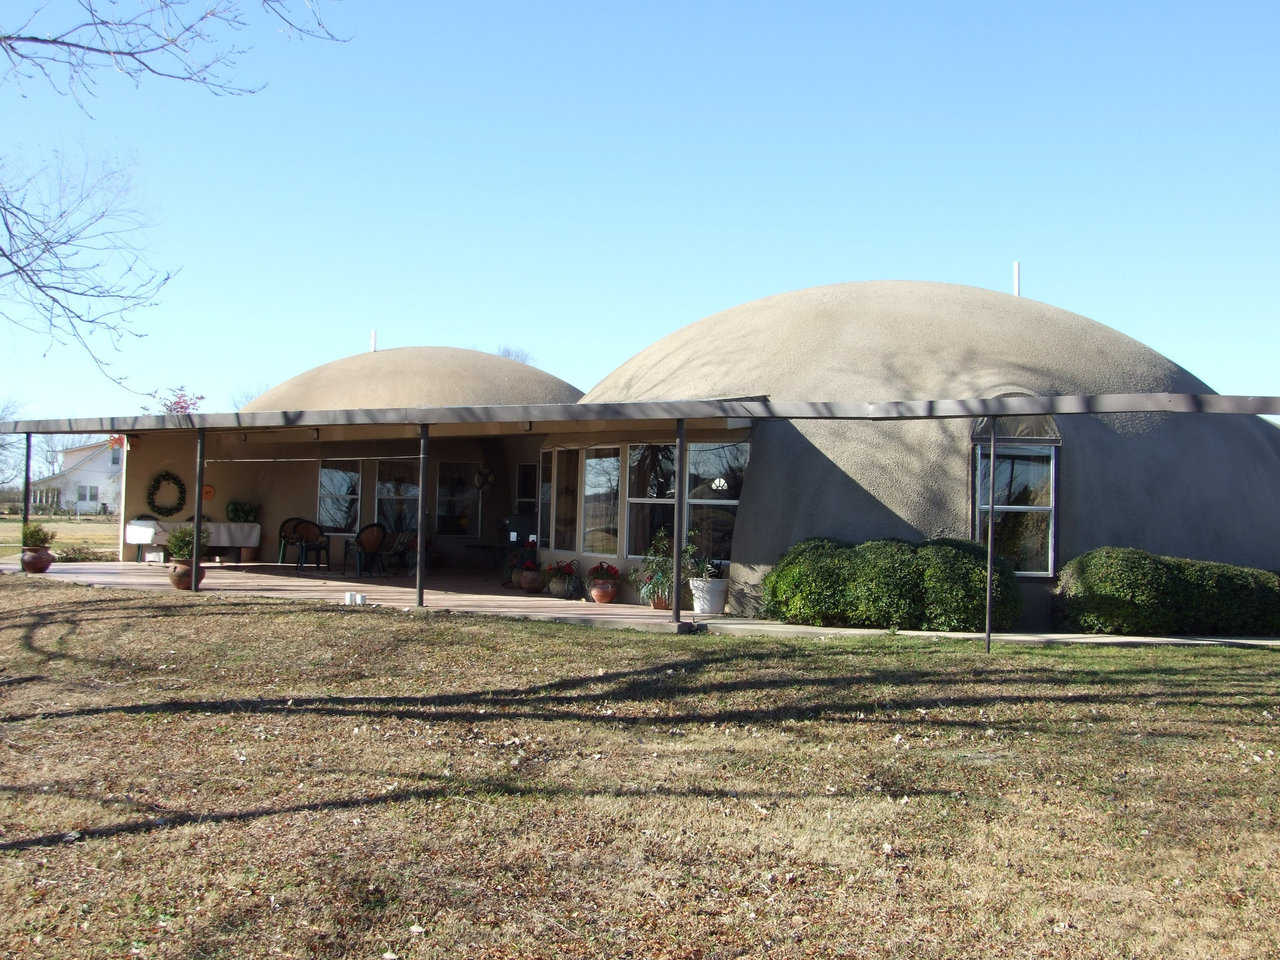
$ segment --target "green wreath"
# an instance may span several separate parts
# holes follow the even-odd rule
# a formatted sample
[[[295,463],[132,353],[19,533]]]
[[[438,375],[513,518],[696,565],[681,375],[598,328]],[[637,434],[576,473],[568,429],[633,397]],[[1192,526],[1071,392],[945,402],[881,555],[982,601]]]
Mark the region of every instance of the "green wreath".
[[[162,518],[172,516],[182,510],[186,501],[186,488],[182,480],[172,472],[162,471],[154,477],[147,492],[146,501],[149,508]],[[177,494],[176,502],[169,506],[161,505],[156,502],[156,495],[164,484],[171,484],[176,488]]]

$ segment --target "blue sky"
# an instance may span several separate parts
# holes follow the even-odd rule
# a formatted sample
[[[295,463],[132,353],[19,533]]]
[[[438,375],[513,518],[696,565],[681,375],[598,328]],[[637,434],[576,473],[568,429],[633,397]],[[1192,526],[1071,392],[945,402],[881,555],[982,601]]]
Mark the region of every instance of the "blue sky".
[[[718,310],[776,292],[832,282],[883,279],[942,280],[1008,291],[1013,259],[1023,261],[1023,293],[1114,326],[1182,363],[1220,392],[1279,394],[1280,313],[1271,294],[1280,264],[1280,189],[1277,185],[1280,83],[1273,45],[1280,19],[1275,4],[1069,4],[1054,12],[1031,5],[768,3],[530,4],[444,5],[370,0],[326,8],[345,44],[291,40],[258,19],[237,40],[253,44],[236,77],[268,86],[251,97],[215,97],[190,87],[104,78],[86,113],[34,82],[4,84],[0,98],[8,159],[34,166],[58,151],[80,163],[121,162],[132,172],[132,205],[151,225],[138,241],[153,266],[179,271],[119,354],[102,344],[115,370],[140,390],[187,384],[215,411],[312,366],[366,349],[372,327],[382,347],[422,344],[528,349],[536,364],[584,389],[661,335]],[[19,400],[27,417],[129,413],[146,401],[106,382],[76,350],[2,328],[0,346],[10,358],[0,396]]]

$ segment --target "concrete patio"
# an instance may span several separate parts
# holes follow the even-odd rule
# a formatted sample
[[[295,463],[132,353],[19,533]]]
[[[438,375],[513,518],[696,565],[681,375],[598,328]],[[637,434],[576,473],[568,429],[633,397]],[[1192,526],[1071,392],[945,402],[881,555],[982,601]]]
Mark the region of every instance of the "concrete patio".
[[[546,594],[532,594],[496,584],[495,572],[440,570],[428,575],[424,597],[425,609],[612,628],[625,628],[664,633],[675,631],[670,612],[633,604],[558,600]],[[367,603],[415,611],[416,594],[413,577],[358,577],[310,567],[300,574],[292,564],[208,564],[201,592],[342,603],[347,591],[363,593]],[[58,581],[107,588],[171,591],[166,566],[157,563],[101,562],[54,564],[42,577]],[[997,642],[1038,644],[1089,643],[1116,645],[1229,645],[1280,649],[1280,638],[1186,637],[1125,637],[1081,634],[1020,632],[996,634]],[[685,611],[683,620],[710,634],[827,637],[883,635],[886,631],[875,629],[806,626],[730,615],[696,615]],[[981,633],[949,633],[903,630],[898,635],[982,641]],[[22,574],[16,560],[0,562],[0,574]]]

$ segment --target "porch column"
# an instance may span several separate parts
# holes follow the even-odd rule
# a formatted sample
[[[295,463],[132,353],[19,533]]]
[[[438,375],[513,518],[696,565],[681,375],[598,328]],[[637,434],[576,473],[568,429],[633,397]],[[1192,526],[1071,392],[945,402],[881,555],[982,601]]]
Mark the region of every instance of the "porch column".
[[[196,451],[195,510],[193,526],[192,568],[191,591],[198,592],[201,568],[201,545],[205,450],[205,432],[202,427],[196,431]]]
[[[22,523],[24,530],[29,522],[31,499],[31,458],[32,440],[31,433],[27,432],[25,436],[25,457],[23,499]]]
[[[416,606],[424,607],[424,586],[428,554],[427,543],[427,494],[428,446],[429,424],[419,424],[418,485],[416,591]]]
[[[683,418],[676,421],[676,451],[675,474],[677,484],[675,501],[673,547],[673,573],[672,622],[677,625],[677,631],[681,622],[681,602],[682,580],[681,559],[686,540],[685,528],[687,455],[686,422]]]
[[[985,647],[987,655],[991,652],[992,632],[992,590],[994,547],[994,527],[996,443],[996,418],[993,414],[989,419],[990,427],[990,442],[988,459],[989,475],[988,499],[986,588],[985,613]]]

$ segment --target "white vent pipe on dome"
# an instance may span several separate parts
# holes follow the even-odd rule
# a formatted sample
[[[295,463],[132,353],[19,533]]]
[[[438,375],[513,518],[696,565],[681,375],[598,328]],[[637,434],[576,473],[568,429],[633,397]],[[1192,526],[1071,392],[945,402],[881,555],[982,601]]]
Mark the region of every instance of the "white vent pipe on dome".
[[[370,352],[377,352],[377,336],[376,329],[371,329],[370,334]]]
[[[1015,260],[1013,263],[1013,295],[1020,297],[1020,261]]]

